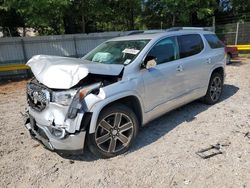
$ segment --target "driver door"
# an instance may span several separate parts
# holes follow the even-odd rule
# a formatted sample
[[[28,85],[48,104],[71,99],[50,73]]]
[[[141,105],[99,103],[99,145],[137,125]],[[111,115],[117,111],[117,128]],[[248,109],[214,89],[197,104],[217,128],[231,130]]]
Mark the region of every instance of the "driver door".
[[[168,37],[163,39],[156,43],[146,56],[146,61],[148,57],[154,58],[157,64],[156,66],[149,69],[142,70],[142,75],[144,83],[144,98],[145,104],[144,104],[146,112],[149,112],[169,101],[177,98],[184,94],[185,90],[183,86],[184,77],[182,63],[179,59],[179,50],[177,41],[176,37]]]

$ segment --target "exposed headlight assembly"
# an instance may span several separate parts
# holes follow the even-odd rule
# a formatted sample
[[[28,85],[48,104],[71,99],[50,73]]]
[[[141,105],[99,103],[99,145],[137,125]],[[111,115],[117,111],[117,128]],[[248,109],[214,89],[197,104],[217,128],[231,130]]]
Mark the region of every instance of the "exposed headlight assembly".
[[[100,88],[102,83],[100,82],[98,83],[87,86],[83,88],[80,88],[75,95],[72,101],[68,110],[67,117],[71,119],[75,118],[77,114],[78,110],[82,108],[83,101],[86,96],[91,93],[99,89]]]
[[[73,98],[77,92],[77,90],[69,90],[67,91],[63,91],[53,92],[52,97],[52,102],[54,102],[65,106],[69,106]]]

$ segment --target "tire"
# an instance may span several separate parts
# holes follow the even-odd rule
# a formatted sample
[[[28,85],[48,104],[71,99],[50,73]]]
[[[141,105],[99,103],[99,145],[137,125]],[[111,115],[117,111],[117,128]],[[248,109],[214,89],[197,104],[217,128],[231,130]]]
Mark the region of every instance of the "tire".
[[[110,158],[121,154],[127,151],[132,144],[136,137],[137,136],[139,124],[135,114],[131,109],[126,106],[119,104],[117,104],[104,109],[100,114],[97,123],[95,133],[87,135],[87,143],[89,148],[92,153],[98,157],[105,158]]]
[[[231,58],[232,60],[231,54],[228,53],[226,56],[226,63],[227,65],[231,63]]]
[[[206,95],[203,98],[203,102],[207,104],[212,105],[218,102],[220,99],[223,89],[223,76],[221,74],[217,73],[213,73],[210,79],[210,80]]]

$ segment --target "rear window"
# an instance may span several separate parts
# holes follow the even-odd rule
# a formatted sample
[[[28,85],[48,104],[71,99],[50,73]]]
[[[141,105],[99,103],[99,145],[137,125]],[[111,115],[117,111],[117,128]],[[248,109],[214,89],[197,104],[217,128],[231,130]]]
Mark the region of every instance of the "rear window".
[[[212,49],[221,48],[225,47],[224,46],[224,45],[218,38],[215,34],[205,34],[204,36]]]
[[[199,53],[203,50],[204,46],[201,36],[197,34],[189,34],[187,35],[182,35],[177,37],[179,45],[180,53],[180,58],[183,58],[191,56]]]

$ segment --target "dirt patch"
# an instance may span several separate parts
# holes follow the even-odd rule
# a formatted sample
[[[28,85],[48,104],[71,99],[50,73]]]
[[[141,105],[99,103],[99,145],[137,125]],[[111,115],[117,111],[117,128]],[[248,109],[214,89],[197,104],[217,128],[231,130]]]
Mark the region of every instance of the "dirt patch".
[[[221,101],[213,106],[208,106],[198,102],[194,102],[165,115],[157,119],[141,130],[135,143],[128,153],[108,160],[96,159],[88,150],[81,156],[61,156],[45,149],[30,137],[23,125],[23,121],[20,112],[24,111],[26,104],[25,87],[26,81],[14,82],[0,86],[0,187],[250,187],[250,162],[249,158],[250,152],[250,139],[246,135],[250,130],[250,59],[243,59],[242,62],[235,62],[227,67],[227,76]],[[222,154],[206,159],[199,157],[195,152],[218,143],[230,143],[222,149]]]

